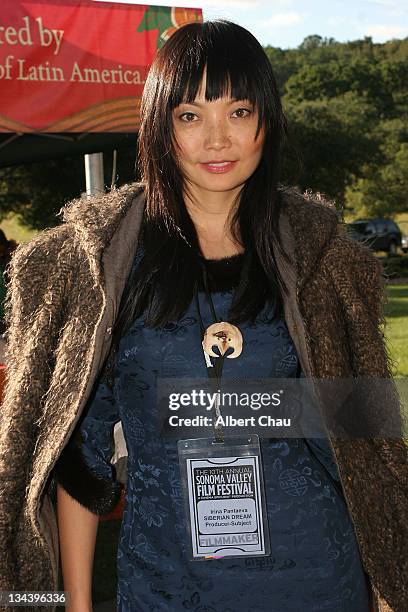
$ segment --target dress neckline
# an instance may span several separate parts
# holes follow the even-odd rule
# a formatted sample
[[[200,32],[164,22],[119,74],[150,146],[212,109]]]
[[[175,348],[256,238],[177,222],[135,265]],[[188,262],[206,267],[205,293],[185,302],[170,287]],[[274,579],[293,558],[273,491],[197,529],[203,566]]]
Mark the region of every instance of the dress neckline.
[[[241,252],[230,256],[228,256],[220,258],[203,258],[204,262],[210,264],[225,263],[239,261],[244,258],[245,252]]]
[[[238,286],[242,269],[244,264],[245,252],[244,252],[233,255],[217,259],[206,259],[201,257],[203,263],[208,273],[209,287],[211,291],[228,291]]]

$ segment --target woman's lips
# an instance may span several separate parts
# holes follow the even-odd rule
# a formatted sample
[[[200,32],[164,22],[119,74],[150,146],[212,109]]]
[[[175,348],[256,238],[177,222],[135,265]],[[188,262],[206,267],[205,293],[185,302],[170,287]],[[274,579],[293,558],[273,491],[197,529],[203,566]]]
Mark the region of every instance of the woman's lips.
[[[235,161],[226,161],[224,162],[217,162],[201,163],[200,166],[206,170],[211,173],[219,174],[228,172],[233,169],[237,162]]]

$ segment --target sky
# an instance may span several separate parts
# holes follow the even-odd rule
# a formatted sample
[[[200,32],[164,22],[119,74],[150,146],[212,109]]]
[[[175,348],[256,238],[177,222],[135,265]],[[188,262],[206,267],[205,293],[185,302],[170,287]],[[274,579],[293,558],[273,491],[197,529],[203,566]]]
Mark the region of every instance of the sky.
[[[200,0],[184,0],[174,1],[158,0],[150,2],[135,2],[131,0],[120,0],[124,3],[203,8],[204,20],[219,18],[229,19],[245,27],[253,33],[263,46],[270,45],[284,49],[297,47],[308,35],[318,34],[323,37],[331,37],[340,42],[359,39],[370,35],[374,42],[383,42],[395,38],[400,39],[408,36],[408,0]]]

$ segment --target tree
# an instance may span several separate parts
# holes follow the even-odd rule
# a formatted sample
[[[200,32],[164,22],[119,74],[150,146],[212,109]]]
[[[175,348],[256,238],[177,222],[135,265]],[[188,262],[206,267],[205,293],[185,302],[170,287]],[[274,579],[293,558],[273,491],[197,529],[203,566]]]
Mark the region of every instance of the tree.
[[[381,68],[375,62],[364,59],[355,59],[350,62],[346,61],[332,60],[324,64],[303,65],[296,74],[292,75],[285,84],[286,97],[296,102],[307,100],[314,100],[337,97],[351,91],[356,93],[375,105],[377,112],[383,114],[392,112],[394,108],[394,103],[391,91],[387,88]]]
[[[380,161],[381,157],[378,141],[371,136],[373,122],[376,115],[375,108],[352,92],[348,92],[341,96],[313,101],[304,101],[299,103],[287,102],[284,108],[305,163],[304,172],[297,183],[303,188],[309,188],[324,192],[335,199],[340,203],[344,202],[346,188],[353,176],[359,175],[363,165],[375,160]]]
[[[335,38],[324,38],[319,35],[315,35],[311,35],[307,36],[299,46],[299,50],[303,50],[308,51],[312,49],[316,49],[324,46],[336,44]]]
[[[78,197],[85,191],[84,158],[80,156],[6,168],[0,171],[0,221],[12,213],[16,214],[22,224],[33,229],[41,229],[54,226],[61,222],[61,218],[56,216],[63,205],[74,197]],[[135,179],[135,151],[131,149],[125,149],[118,152],[118,185]],[[105,184],[110,186],[112,173],[111,156],[105,155]]]
[[[348,187],[346,191],[347,206],[360,216],[393,217],[397,214],[408,210],[408,196],[407,192],[408,176],[408,143],[402,143],[398,152],[392,162],[387,164],[379,169],[374,166],[366,167],[364,177],[356,178]]]

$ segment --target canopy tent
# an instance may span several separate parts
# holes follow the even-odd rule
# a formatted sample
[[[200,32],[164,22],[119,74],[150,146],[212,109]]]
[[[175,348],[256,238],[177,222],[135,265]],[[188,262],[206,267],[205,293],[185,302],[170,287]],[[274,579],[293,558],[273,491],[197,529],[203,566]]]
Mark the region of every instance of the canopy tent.
[[[54,158],[72,154],[104,151],[135,145],[139,121],[140,100],[149,67],[157,50],[177,28],[189,22],[202,21],[202,10],[127,4],[86,0],[2,0],[0,15],[0,167]]]
[[[0,133],[0,168],[27,163],[43,161],[82,154],[87,154],[99,152],[104,152],[131,147],[136,147],[137,134],[133,132],[123,133],[81,133],[75,134],[71,133],[43,134]]]

